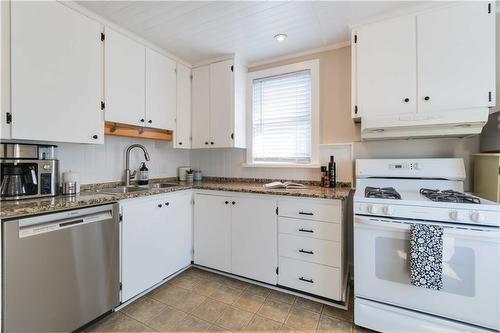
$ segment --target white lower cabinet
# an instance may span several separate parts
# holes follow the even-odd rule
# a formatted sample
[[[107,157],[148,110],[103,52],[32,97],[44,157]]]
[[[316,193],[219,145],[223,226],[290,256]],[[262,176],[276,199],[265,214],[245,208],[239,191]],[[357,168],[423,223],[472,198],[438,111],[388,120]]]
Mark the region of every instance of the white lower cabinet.
[[[218,195],[204,194],[195,194],[194,217],[194,263],[226,272],[231,272],[231,222],[230,197]]]
[[[192,245],[191,191],[168,194],[164,194],[141,198],[125,200],[120,203],[123,220],[121,224],[121,272],[122,290],[121,301],[124,302],[153,286],[172,274],[190,264]]]
[[[284,199],[278,201],[279,213],[279,268],[278,285],[299,290],[316,295],[339,301],[344,301],[343,287],[345,283],[346,251],[343,250],[345,242],[345,230],[343,220],[343,211],[345,202],[337,200],[303,199]]]
[[[275,285],[277,281],[276,269],[277,265],[277,240],[276,201],[263,196],[252,198],[233,198],[234,205],[232,205],[231,243],[232,273],[238,275]]]
[[[194,262],[200,265],[260,281],[272,284],[277,284],[276,270],[277,266],[277,241],[276,200],[265,196],[259,196],[245,197],[198,193],[195,197],[194,214]]]

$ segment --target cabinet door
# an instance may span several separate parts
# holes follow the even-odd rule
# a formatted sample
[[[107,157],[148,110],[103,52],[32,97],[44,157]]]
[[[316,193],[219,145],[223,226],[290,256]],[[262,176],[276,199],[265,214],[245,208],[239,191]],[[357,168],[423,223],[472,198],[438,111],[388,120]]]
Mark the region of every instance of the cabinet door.
[[[175,139],[174,144],[174,148],[191,148],[191,70],[187,67],[177,63],[177,106],[176,129],[174,132]]]
[[[150,49],[146,48],[146,111],[145,116],[146,122],[146,126],[154,128],[169,130],[174,130],[175,126],[177,90],[176,63],[168,58]]]
[[[230,197],[202,194],[196,194],[194,208],[194,263],[227,272],[231,272],[231,216]]]
[[[167,195],[163,204],[167,213],[166,225],[167,227],[167,234],[164,240],[166,247],[166,257],[161,260],[166,263],[164,275],[166,277],[190,265],[192,258],[191,254],[192,250],[192,207],[191,202],[192,194],[190,190],[185,192]]]
[[[24,2],[12,1],[11,6],[11,82],[12,138],[19,139],[85,143],[103,143],[104,120],[100,105],[102,98],[102,44],[100,37],[102,26],[98,23],[58,2]]]
[[[106,27],[105,54],[105,94],[106,104],[105,117],[106,121],[115,122],[126,124],[143,126],[145,122],[145,47],[131,39]]]
[[[122,251],[121,258],[122,292],[122,302],[126,301],[160,282],[165,276],[169,253],[168,242],[169,231],[168,226],[167,211],[164,207],[165,200],[163,195],[149,198],[129,201],[122,203],[122,212],[123,216],[121,246]]]
[[[428,112],[493,106],[495,104],[493,99],[495,90],[495,12],[488,13],[488,4],[484,2],[465,2],[456,5],[436,10],[417,16],[418,56],[418,95],[419,111]],[[492,101],[488,98],[491,91]]]
[[[192,74],[192,148],[208,148],[210,145],[210,67],[208,65],[192,69]]]
[[[210,65],[210,147],[232,147],[232,142],[231,135],[234,131],[233,127],[234,119],[234,89],[233,60],[218,62]]]
[[[232,260],[232,273],[267,283],[276,284],[277,280],[276,270],[277,266],[277,230],[276,201],[268,198],[232,198],[232,224],[231,228],[232,232],[232,246],[231,250]]]
[[[416,51],[415,16],[405,16],[398,18],[392,19],[367,25],[359,28],[357,32],[356,55],[357,69],[356,73],[358,110],[363,117],[370,116],[399,114],[416,112]]]

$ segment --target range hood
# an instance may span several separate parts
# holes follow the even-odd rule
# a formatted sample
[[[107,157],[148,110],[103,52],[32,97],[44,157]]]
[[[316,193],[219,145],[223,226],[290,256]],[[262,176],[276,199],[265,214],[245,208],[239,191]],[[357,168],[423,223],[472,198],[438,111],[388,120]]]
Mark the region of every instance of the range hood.
[[[434,112],[394,115],[368,116],[363,116],[361,124],[361,138],[364,140],[418,138],[447,137],[464,137],[472,135],[480,134],[483,127],[486,123],[488,119],[489,111],[488,107],[483,109],[477,109],[457,110],[442,112]]]

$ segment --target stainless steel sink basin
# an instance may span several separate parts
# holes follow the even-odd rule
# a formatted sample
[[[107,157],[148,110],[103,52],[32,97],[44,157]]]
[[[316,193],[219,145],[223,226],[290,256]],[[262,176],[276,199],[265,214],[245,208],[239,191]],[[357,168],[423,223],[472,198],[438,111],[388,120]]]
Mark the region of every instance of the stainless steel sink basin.
[[[109,194],[124,194],[133,192],[146,191],[150,189],[148,187],[132,186],[121,186],[119,187],[102,189],[97,191],[98,193]]]
[[[154,183],[156,184],[151,184],[150,183],[149,188],[153,189],[157,189],[173,187],[178,186],[178,184],[166,183]]]

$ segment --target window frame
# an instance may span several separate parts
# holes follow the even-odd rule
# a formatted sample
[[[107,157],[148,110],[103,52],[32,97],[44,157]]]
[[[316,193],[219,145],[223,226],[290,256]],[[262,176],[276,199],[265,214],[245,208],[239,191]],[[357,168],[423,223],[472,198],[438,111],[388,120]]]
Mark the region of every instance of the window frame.
[[[285,167],[308,168],[315,168],[319,166],[319,111],[320,107],[319,66],[319,59],[305,61],[251,72],[247,73],[247,131],[247,141],[246,162],[242,166],[251,167]],[[309,70],[311,77],[311,159],[310,163],[276,162],[253,162],[253,80],[296,72]]]

